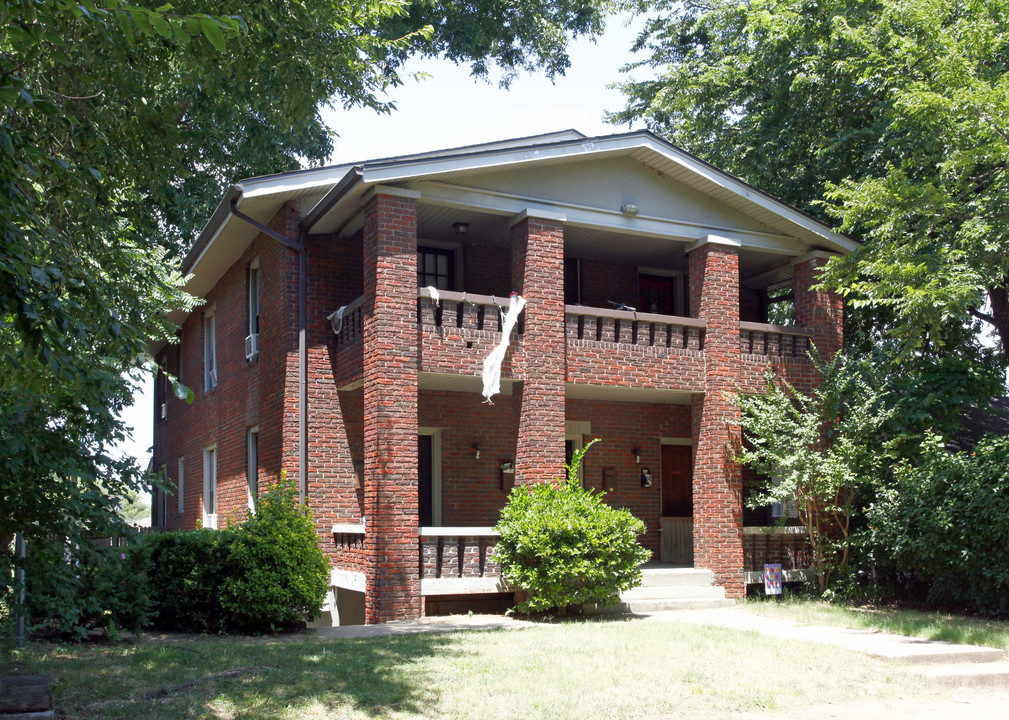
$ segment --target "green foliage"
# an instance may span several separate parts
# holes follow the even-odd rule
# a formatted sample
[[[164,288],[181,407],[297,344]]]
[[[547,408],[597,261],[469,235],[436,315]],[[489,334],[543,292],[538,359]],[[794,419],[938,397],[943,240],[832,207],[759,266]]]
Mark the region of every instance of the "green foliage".
[[[623,83],[628,106],[612,118],[617,121],[643,119],[650,128],[765,190],[818,215],[838,219],[842,229],[866,240],[863,247],[851,257],[830,262],[824,282],[844,293],[851,306],[883,310],[880,329],[901,340],[903,353],[943,346],[950,326],[983,327],[996,333],[1003,361],[1009,338],[1009,215],[1003,212],[1008,200],[1009,88],[1005,73],[1009,62],[1009,1],[991,0],[950,3],[939,0],[764,0],[742,3],[731,0],[642,0],[628,4],[652,15],[637,45],[652,55],[640,64],[658,72],[654,80]],[[972,332],[957,341],[973,344]]]
[[[237,529],[199,530],[152,533],[144,538],[143,549],[147,559],[147,569],[150,579],[152,626],[158,629],[216,633],[225,631],[229,626],[221,602],[224,585],[231,570],[228,563],[229,550],[235,539]]]
[[[644,524],[627,510],[611,508],[603,502],[602,494],[582,488],[578,477],[578,467],[594,441],[576,453],[567,469],[567,480],[516,487],[512,490],[496,527],[501,536],[495,551],[505,579],[510,583],[527,591],[527,598],[516,607],[525,614],[593,603],[608,605],[614,603],[618,593],[640,584],[641,574],[638,566],[650,557],[650,552],[638,544],[637,537],[646,531]]]
[[[58,0],[15,0],[0,3],[0,368],[0,546],[5,547],[18,529],[36,537],[63,536],[73,546],[86,542],[145,481],[134,461],[113,459],[105,450],[122,442],[127,430],[117,418],[143,376],[154,369],[147,355],[148,345],[175,341],[168,311],[193,309],[176,266],[225,188],[237,178],[290,170],[323,162],[332,149],[331,133],[322,122],[319,109],[330,102],[392,110],[383,92],[399,82],[402,65],[412,53],[444,53],[485,73],[490,61],[505,69],[540,67],[563,72],[567,33],[597,32],[608,4],[600,0],[527,0],[488,7],[429,1],[219,2],[212,8],[192,1],[144,8],[115,0],[75,3]]]
[[[297,488],[291,483],[280,483],[259,497],[256,512],[239,526],[229,550],[228,559],[229,573],[223,584],[221,604],[228,616],[230,626],[242,629],[259,629],[290,624],[302,619],[315,617],[318,613],[329,585],[329,565],[318,544],[318,536],[308,508],[299,505]]]
[[[143,556],[136,544],[122,547],[100,546],[91,541],[75,545],[50,537],[29,539],[26,556],[26,607],[29,632],[36,634],[54,634],[71,640],[84,640],[90,631],[101,629],[114,638],[119,629],[138,631],[149,619],[149,596]]]
[[[863,375],[864,366],[849,363],[840,352],[829,364],[815,363],[824,381],[810,395],[799,391],[769,370],[764,394],[737,395],[743,439],[736,460],[760,473],[765,479],[753,489],[747,501],[753,508],[772,503],[795,503],[799,519],[808,531],[821,592],[826,590],[835,574],[847,572],[852,538],[852,523],[859,491],[871,486],[895,448],[883,433],[895,410],[886,404],[884,394]]]
[[[906,586],[906,590],[922,589],[929,601],[966,608],[974,612],[1009,617],[1009,498],[1009,437],[985,436],[971,452],[947,452],[936,434],[924,443],[924,456],[920,463],[903,462],[896,470],[897,482],[880,491],[875,503],[867,510],[869,524],[868,539],[874,550],[880,573]]]
[[[151,580],[153,625],[161,629],[212,632],[266,630],[290,625],[302,619],[314,617],[320,609],[328,586],[328,564],[318,545],[318,538],[308,510],[298,505],[296,488],[283,482],[260,496],[257,511],[238,526],[225,529],[157,533],[146,537],[144,544]]]

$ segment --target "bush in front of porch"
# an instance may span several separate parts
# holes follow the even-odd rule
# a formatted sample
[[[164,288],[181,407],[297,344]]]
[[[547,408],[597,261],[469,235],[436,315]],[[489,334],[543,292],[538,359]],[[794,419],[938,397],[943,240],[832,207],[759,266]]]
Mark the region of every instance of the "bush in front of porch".
[[[645,524],[625,509],[616,509],[605,504],[602,494],[582,487],[578,478],[578,467],[594,441],[576,453],[567,469],[567,478],[555,482],[515,487],[510,494],[496,529],[502,535],[495,550],[504,577],[509,583],[525,590],[528,595],[515,607],[521,613],[536,613],[593,603],[611,606],[621,591],[637,586],[641,581],[640,565],[650,557],[650,552],[641,546],[636,538],[645,532]]]

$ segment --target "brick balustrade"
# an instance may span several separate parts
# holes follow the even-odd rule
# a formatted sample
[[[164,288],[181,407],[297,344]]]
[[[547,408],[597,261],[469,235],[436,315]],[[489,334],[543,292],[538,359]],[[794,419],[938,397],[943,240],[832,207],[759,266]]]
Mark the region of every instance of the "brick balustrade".
[[[493,549],[500,535],[490,527],[467,528],[439,527],[437,528],[421,528],[420,533],[420,575],[422,579],[456,578],[500,577],[501,572],[500,564],[493,559]]]
[[[699,351],[703,349],[705,321],[697,319],[572,305],[566,305],[565,310],[565,321],[567,340],[584,340],[635,346],[654,347]]]

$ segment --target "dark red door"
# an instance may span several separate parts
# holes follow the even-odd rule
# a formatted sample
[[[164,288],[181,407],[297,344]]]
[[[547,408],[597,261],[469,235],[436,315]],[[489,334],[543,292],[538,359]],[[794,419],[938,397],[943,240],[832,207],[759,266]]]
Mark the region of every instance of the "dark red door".
[[[662,445],[662,517],[691,517],[693,508],[692,503],[692,447],[685,445]]]
[[[670,277],[639,275],[639,304],[637,308],[639,312],[673,315],[674,303],[674,279]]]

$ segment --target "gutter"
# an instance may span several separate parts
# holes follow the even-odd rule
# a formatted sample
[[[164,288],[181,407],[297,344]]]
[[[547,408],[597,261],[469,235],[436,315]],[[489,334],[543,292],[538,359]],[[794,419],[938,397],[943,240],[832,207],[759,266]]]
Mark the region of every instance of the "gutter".
[[[298,253],[299,263],[298,294],[299,376],[299,502],[304,505],[307,497],[308,459],[308,406],[307,389],[308,373],[307,350],[307,246],[308,236],[312,227],[343,199],[350,190],[362,180],[363,167],[359,165],[354,167],[332,188],[322,198],[299,223],[299,235],[297,243],[238,210],[238,204],[242,196],[243,188],[241,184],[233,184],[218,208],[227,207],[231,215],[243,221],[292,250]],[[197,243],[187,256],[184,266],[198,258],[210,242]]]

